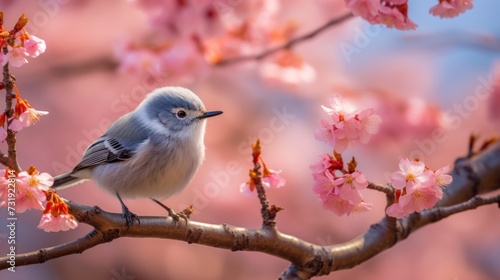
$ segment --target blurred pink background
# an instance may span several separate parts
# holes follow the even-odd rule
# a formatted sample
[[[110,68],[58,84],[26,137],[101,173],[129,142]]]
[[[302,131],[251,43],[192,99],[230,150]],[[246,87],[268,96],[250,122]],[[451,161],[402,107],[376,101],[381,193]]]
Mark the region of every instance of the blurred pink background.
[[[21,13],[25,13],[33,27],[27,31],[47,41],[47,52],[21,68],[13,68],[21,94],[37,109],[51,112],[36,125],[17,134],[19,161],[25,170],[32,163],[41,171],[55,175],[73,168],[87,145],[102,134],[109,124],[122,114],[133,109],[152,88],[169,85],[182,85],[196,92],[209,110],[223,110],[224,114],[208,121],[206,138],[207,158],[191,183],[182,193],[163,202],[178,211],[194,203],[193,220],[217,224],[225,223],[241,227],[258,228],[261,224],[258,199],[241,196],[238,186],[246,180],[250,163],[249,144],[260,136],[263,146],[263,157],[271,168],[280,169],[287,182],[285,188],[268,190],[269,201],[284,208],[277,216],[278,230],[317,244],[334,244],[347,241],[363,233],[384,216],[385,196],[372,190],[363,191],[364,199],[375,204],[372,212],[346,217],[338,217],[322,208],[311,189],[312,181],[309,166],[323,153],[330,152],[330,147],[314,139],[314,131],[326,116],[321,109],[334,94],[340,94],[363,107],[373,107],[383,118],[382,130],[369,144],[348,149],[346,157],[355,156],[361,169],[372,182],[385,183],[388,174],[396,170],[400,157],[418,156],[431,167],[438,168],[465,154],[469,135],[474,132],[485,138],[499,132],[499,126],[493,95],[489,99],[469,104],[476,88],[487,83],[500,49],[498,25],[493,27],[500,4],[492,0],[476,1],[474,9],[453,20],[441,20],[430,17],[425,6],[413,1],[410,16],[421,26],[414,32],[394,31],[353,19],[329,30],[295,48],[317,72],[313,82],[294,85],[264,78],[259,74],[257,62],[209,68],[206,73],[189,81],[139,75],[113,70],[114,50],[122,38],[139,37],[149,29],[146,13],[131,1],[48,0],[26,3],[18,1],[0,1],[0,9],[4,12],[6,29],[13,25]],[[0,271],[0,279],[113,279],[123,271],[140,279],[274,279],[289,265],[286,261],[257,252],[235,252],[170,240],[121,238],[84,252],[35,265],[16,268],[16,273]],[[500,279],[500,229],[497,206],[491,205],[457,215],[420,230],[401,243],[353,269],[335,272],[316,279]],[[18,254],[75,240],[89,232],[91,227],[83,224],[69,232],[47,233],[36,228],[41,214],[32,210],[20,215],[17,231]],[[299,24],[298,34],[302,34],[345,12],[342,1],[315,1],[293,0],[287,2],[283,17],[292,18]],[[63,197],[85,205],[98,205],[106,211],[121,212],[117,199],[88,182],[60,193]],[[131,210],[139,215],[164,215],[163,210],[147,199],[125,201]],[[0,252],[6,252],[6,226],[0,226]],[[432,141],[432,132],[441,127],[446,131],[442,142]],[[446,111],[461,122],[450,125],[445,116]],[[0,220],[6,221],[6,209],[0,207]],[[471,108],[461,115],[456,106]],[[355,52],[346,55],[345,46],[355,48]],[[286,111],[288,118],[278,113]]]

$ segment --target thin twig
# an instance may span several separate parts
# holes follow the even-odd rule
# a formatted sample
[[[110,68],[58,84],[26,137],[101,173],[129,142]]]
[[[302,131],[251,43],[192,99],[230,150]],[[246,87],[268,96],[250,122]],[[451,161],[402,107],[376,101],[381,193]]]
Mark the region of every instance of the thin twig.
[[[96,246],[110,241],[117,237],[117,235],[100,232],[96,230],[93,230],[83,237],[73,241],[52,247],[46,248],[25,254],[16,255],[15,264],[17,266],[22,266],[34,263],[43,263],[49,260],[73,254],[80,253]],[[10,267],[8,260],[4,264],[0,265],[0,269]]]
[[[298,44],[304,41],[311,39],[332,26],[339,24],[348,19],[354,16],[351,12],[337,18],[332,19],[323,25],[312,31],[308,33],[290,40],[286,43],[280,46],[273,48],[267,50],[259,54],[241,56],[232,58],[224,59],[216,63],[215,66],[225,66],[231,64],[252,60],[261,60],[279,51],[289,49]]]
[[[430,222],[434,223],[446,218],[452,215],[477,208],[481,206],[497,203],[500,203],[500,195],[486,197],[476,196],[464,202],[457,204],[449,206],[436,207],[422,211],[421,213],[416,213],[411,215],[407,218],[407,221],[403,220],[402,223],[409,223],[408,219],[411,220],[411,227],[408,227],[409,231],[407,232],[403,231],[405,239],[409,234],[426,225]]]
[[[7,155],[0,152],[0,163],[6,166],[19,172],[21,171],[21,167],[19,165],[17,160],[16,139],[16,133],[8,128],[7,131],[7,136],[6,140],[8,148]],[[13,99],[17,96],[13,92],[13,79],[9,69],[9,62],[3,66],[3,84],[5,88],[6,92],[6,96],[5,100],[6,104],[6,108],[5,110],[7,122],[7,127],[10,123],[14,113],[13,108]],[[7,44],[3,44],[2,50],[4,55],[8,53]],[[14,35],[10,35],[12,36],[5,39],[8,43],[14,40]]]
[[[251,179],[254,181],[256,189],[260,204],[261,204],[261,214],[263,221],[263,227],[265,228],[274,227],[276,223],[275,224],[274,218],[270,211],[269,203],[267,199],[264,187],[262,183],[260,170],[261,166],[259,162],[254,163],[254,168],[253,170],[257,176]]]
[[[394,195],[394,189],[388,185],[384,185],[373,183],[370,182],[367,187],[369,189],[370,189],[382,192],[386,194],[387,195]]]

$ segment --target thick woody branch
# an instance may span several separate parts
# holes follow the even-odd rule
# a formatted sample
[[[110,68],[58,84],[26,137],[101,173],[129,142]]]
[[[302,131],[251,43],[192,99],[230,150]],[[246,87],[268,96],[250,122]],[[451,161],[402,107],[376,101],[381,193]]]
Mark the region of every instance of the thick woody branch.
[[[500,142],[496,142],[481,153],[473,157],[458,159],[452,172],[453,181],[444,191],[444,197],[435,207],[420,213],[415,213],[407,217],[397,220],[393,218],[386,217],[380,222],[371,226],[367,233],[355,239],[342,244],[331,246],[329,251],[336,256],[334,270],[350,268],[371,258],[380,252],[393,246],[398,242],[403,240],[411,233],[426,225],[436,222],[453,214],[472,209],[482,205],[498,202],[499,197],[488,199],[477,198],[476,195],[486,193],[500,188]]]
[[[350,268],[360,264],[407,238],[413,232],[426,225],[431,224],[455,214],[489,204],[500,203],[500,196],[480,197],[476,195],[491,191],[500,187],[500,142],[497,142],[480,153],[457,161],[453,171],[454,181],[446,190],[444,199],[435,207],[400,219],[385,217],[378,223],[371,226],[365,234],[342,244],[327,246],[320,246],[280,232],[276,228],[248,229],[224,224],[214,225],[192,221],[176,222],[171,218],[159,217],[140,217],[141,225],[133,225],[128,229],[121,215],[106,212],[97,207],[84,206],[69,202],[70,211],[79,221],[93,226],[95,230],[84,237],[69,243],[16,256],[16,262],[18,266],[44,262],[51,259],[81,252],[98,245],[120,237],[148,237],[181,240],[190,244],[193,243],[236,251],[258,251],[291,261],[290,267],[281,274],[280,279],[308,279],[314,276],[326,275],[333,271]],[[0,260],[0,270],[8,267],[7,259],[3,256]],[[374,185],[375,190],[379,186]]]
[[[54,258],[76,253],[80,253],[95,246],[120,237],[148,237],[178,240],[220,248],[228,249],[232,251],[258,251],[283,258],[298,264],[305,262],[308,256],[316,254],[316,251],[321,251],[321,247],[309,243],[292,236],[281,233],[273,229],[250,229],[232,226],[227,224],[217,225],[188,221],[175,222],[172,218],[158,217],[140,217],[140,225],[134,225],[127,229],[125,222],[120,214],[106,212],[97,207],[84,206],[69,201],[70,212],[78,221],[91,225],[96,229],[83,238],[69,243],[24,254],[16,255],[16,267],[36,263],[41,263]],[[0,269],[4,269],[9,266],[5,258],[0,258]]]
[[[93,230],[85,236],[74,241],[48,248],[41,249],[37,251],[25,254],[20,254],[16,255],[16,260],[15,262],[16,266],[22,266],[37,263],[43,263],[49,260],[73,254],[79,253],[103,243],[112,241],[114,239],[118,236],[112,231],[104,232]],[[6,258],[0,265],[0,269],[11,267]]]

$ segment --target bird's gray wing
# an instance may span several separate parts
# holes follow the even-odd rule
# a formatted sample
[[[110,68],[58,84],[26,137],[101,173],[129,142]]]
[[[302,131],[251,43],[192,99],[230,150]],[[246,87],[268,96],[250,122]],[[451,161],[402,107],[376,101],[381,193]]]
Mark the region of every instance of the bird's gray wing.
[[[97,166],[103,164],[110,163],[127,160],[133,156],[135,148],[133,146],[122,143],[117,139],[108,137],[105,135],[95,141],[88,147],[83,156],[79,164],[73,169],[72,173],[76,172],[80,170]]]
[[[90,168],[103,164],[127,160],[131,158],[134,154],[135,149],[142,143],[148,139],[148,132],[137,116],[129,112],[121,117],[111,125],[104,135],[92,143],[87,149],[82,157],[81,162],[73,169],[72,173],[83,169]]]

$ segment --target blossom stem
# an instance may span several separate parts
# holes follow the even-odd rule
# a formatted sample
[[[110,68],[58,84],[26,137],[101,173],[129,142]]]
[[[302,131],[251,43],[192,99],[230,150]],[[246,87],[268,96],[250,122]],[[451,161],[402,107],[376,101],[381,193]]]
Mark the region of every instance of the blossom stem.
[[[262,183],[260,170],[261,166],[259,162],[255,162],[253,171],[258,175],[251,179],[254,181],[258,196],[261,206],[261,213],[263,221],[263,228],[270,228],[274,227],[276,223],[274,222],[275,214],[273,215],[270,210],[269,203],[267,199],[263,184]]]
[[[7,136],[6,141],[8,146],[8,150],[7,155],[3,154],[0,150],[0,163],[18,172],[20,172],[21,168],[18,163],[17,159],[16,142],[16,136],[15,132],[10,129],[7,129]],[[6,91],[6,99],[5,97],[6,107],[5,111],[7,118],[7,127],[9,124],[9,119],[11,119],[13,115],[13,104],[12,100],[17,96],[13,92],[13,78],[10,72],[8,63],[3,66],[3,84]],[[2,51],[6,55],[8,51],[7,44],[3,44]],[[4,40],[6,40],[9,43],[14,40],[14,36],[12,35]]]
[[[384,185],[373,183],[370,182],[367,187],[369,189],[370,189],[382,192],[388,195],[394,195],[394,189],[388,185]]]
[[[387,184],[388,185],[383,185],[370,182],[367,187],[367,188],[385,193],[387,201],[387,203],[386,207],[390,206],[391,204],[395,203],[396,199],[396,193],[394,189],[391,185]]]

